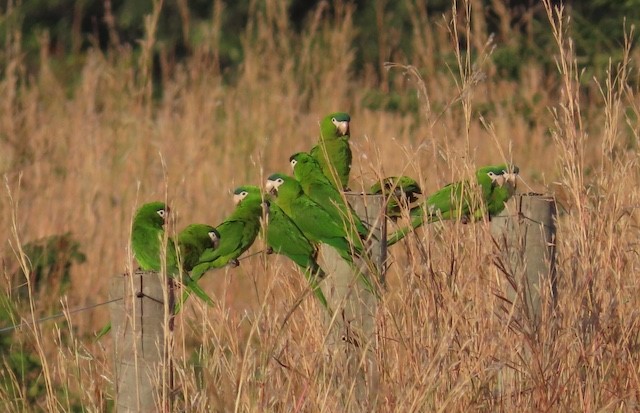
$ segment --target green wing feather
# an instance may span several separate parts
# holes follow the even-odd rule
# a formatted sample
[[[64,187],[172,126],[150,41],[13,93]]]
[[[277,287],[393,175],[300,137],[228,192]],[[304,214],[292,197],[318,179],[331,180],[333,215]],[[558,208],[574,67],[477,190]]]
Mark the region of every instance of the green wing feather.
[[[476,171],[476,185],[471,185],[467,180],[449,184],[429,196],[419,210],[411,214],[411,225],[395,232],[387,239],[387,246],[393,245],[409,233],[424,224],[442,220],[462,219],[477,220],[486,216],[490,218],[500,213],[504,208],[506,203],[515,192],[514,182],[519,170],[518,166],[504,164],[500,165],[482,167]]]
[[[316,250],[309,240],[288,216],[280,208],[277,204],[271,202],[268,209],[268,223],[266,233],[266,240],[268,245],[277,253],[286,256],[302,268],[313,292],[324,307],[328,308],[328,303],[322,291],[319,287],[318,280],[326,277],[326,275],[315,259]]]
[[[295,177],[300,183],[306,195],[329,213],[333,220],[337,222],[342,222],[344,226],[348,229],[347,233],[349,241],[354,244],[363,249],[362,239],[366,239],[369,235],[369,231],[362,221],[349,205],[345,201],[341,193],[335,188],[324,174],[316,160],[308,154],[301,152],[295,154],[290,157],[290,161],[293,167]]]
[[[403,210],[408,210],[410,214],[417,213],[421,206],[412,204],[418,200],[418,195],[422,194],[421,188],[415,179],[405,176],[398,177],[392,176],[385,178],[371,186],[368,193],[373,194],[383,195],[387,197],[386,215],[392,220],[395,221],[403,216]]]

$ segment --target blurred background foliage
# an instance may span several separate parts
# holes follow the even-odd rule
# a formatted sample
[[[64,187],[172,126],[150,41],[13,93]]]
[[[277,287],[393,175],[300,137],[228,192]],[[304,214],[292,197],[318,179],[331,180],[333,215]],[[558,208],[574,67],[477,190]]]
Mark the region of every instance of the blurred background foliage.
[[[145,33],[145,17],[152,12],[155,3],[150,0],[9,0],[4,2],[0,24],[0,40],[6,47],[0,53],[0,63],[4,66],[15,53],[23,53],[27,66],[35,67],[44,45],[50,57],[55,74],[73,85],[73,79],[65,79],[84,63],[83,52],[91,48],[99,48],[106,52],[129,46],[136,52]],[[336,8],[353,7],[355,29],[353,70],[360,74],[377,77],[384,82],[386,77],[382,63],[389,60],[413,64],[417,59],[415,47],[411,40],[416,31],[432,31],[444,26],[453,16],[450,0],[415,1],[365,0],[327,2],[322,0],[290,0],[285,2],[287,16],[278,16],[280,23],[290,35],[310,28],[310,22],[319,17],[331,19]],[[156,37],[153,75],[159,76],[159,59],[177,64],[198,49],[209,47],[226,78],[233,79],[233,70],[243,61],[243,42],[257,38],[256,30],[249,17],[273,7],[273,1],[167,0],[162,3]],[[532,61],[554,70],[554,56],[546,53],[553,40],[541,2],[536,0],[472,0],[473,9],[483,11],[487,33],[494,33],[496,49],[491,57],[500,75],[517,81],[522,66]],[[579,63],[597,75],[607,69],[609,57],[620,58],[625,28],[620,22],[626,20],[627,29],[640,18],[640,0],[574,0],[563,2],[571,18],[568,35],[573,39]],[[440,61],[447,62],[454,58],[448,47],[442,53]],[[431,27],[423,27],[423,19],[418,17],[427,17]],[[465,49],[464,36],[460,36],[460,48]],[[15,50],[16,37],[19,37],[20,50]],[[464,7],[464,2],[460,1],[458,7]]]

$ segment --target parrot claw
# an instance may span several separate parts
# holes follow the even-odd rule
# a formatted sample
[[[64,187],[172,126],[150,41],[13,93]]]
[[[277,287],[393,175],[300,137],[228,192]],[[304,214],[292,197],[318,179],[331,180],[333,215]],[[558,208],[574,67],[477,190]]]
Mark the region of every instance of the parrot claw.
[[[236,259],[232,259],[227,263],[233,268],[235,268],[239,266],[240,264],[238,260]]]

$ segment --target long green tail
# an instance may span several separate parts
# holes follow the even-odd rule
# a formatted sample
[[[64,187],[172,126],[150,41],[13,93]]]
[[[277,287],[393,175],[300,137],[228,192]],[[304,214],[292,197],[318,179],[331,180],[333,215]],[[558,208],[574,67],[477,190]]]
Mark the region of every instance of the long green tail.
[[[421,208],[418,208],[419,215],[413,214],[411,220],[411,225],[400,229],[392,233],[387,239],[387,247],[391,246],[401,240],[407,235],[424,224],[425,222],[425,218],[422,212]],[[428,218],[427,222],[431,222],[432,220]],[[413,213],[414,210],[410,211]]]
[[[325,279],[326,275],[322,269],[316,264],[312,265],[305,269],[304,274],[308,281],[311,289],[316,297],[320,302],[327,310],[331,311],[329,307],[328,302],[321,289],[319,285],[319,280]]]

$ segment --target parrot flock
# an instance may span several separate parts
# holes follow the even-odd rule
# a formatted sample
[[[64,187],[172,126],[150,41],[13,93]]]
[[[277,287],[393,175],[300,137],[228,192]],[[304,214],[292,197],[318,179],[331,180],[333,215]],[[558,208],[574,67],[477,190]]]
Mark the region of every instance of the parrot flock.
[[[268,177],[263,189],[257,186],[247,185],[236,188],[233,197],[236,209],[216,227],[203,224],[190,224],[173,239],[164,230],[170,210],[163,202],[153,202],[142,205],[136,213],[132,223],[131,242],[134,257],[142,270],[157,271],[164,269],[169,277],[182,283],[183,292],[174,309],[177,313],[191,294],[211,305],[213,301],[197,284],[206,272],[227,266],[239,266],[239,258],[262,233],[268,252],[283,255],[295,263],[305,276],[313,293],[324,307],[329,308],[319,285],[326,275],[317,260],[319,244],[326,244],[335,250],[341,258],[349,264],[365,288],[377,294],[374,282],[362,273],[354,262],[355,258],[366,259],[368,241],[372,237],[367,227],[349,205],[342,192],[348,191],[352,157],[350,145],[350,115],[338,111],[321,119],[319,141],[308,153],[298,152],[289,158],[293,176],[276,172]],[[387,218],[397,224],[398,229],[387,236],[387,246],[393,245],[422,225],[445,220],[458,220],[464,223],[488,219],[500,213],[514,192],[519,169],[515,165],[502,164],[477,169],[474,182],[462,181],[451,183],[421,200],[422,191],[417,181],[407,176],[387,177],[372,185],[368,193],[385,196]],[[401,228],[400,221],[408,223]]]

